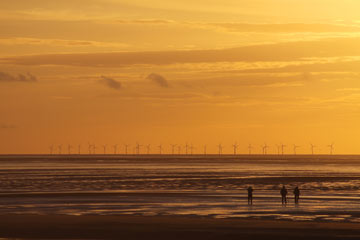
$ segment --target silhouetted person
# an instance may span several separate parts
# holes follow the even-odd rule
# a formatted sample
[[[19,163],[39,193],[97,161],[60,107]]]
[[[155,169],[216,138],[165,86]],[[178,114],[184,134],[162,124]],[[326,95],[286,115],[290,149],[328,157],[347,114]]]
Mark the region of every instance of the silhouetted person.
[[[296,186],[293,193],[294,193],[295,204],[298,204],[299,203],[300,191],[298,187],[299,186]]]
[[[253,189],[250,185],[247,189],[248,193],[248,204],[251,205],[253,204]]]
[[[286,204],[287,202],[287,197],[286,197],[288,192],[286,188],[285,187],[284,185],[280,191],[280,193],[282,197],[282,204]]]

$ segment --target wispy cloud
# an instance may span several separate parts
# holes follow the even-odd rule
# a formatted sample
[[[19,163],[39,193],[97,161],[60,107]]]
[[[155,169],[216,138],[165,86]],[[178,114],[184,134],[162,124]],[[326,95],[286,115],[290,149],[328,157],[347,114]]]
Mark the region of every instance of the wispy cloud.
[[[176,21],[164,19],[136,19],[134,20],[119,20],[115,21],[118,23],[125,24],[168,24],[177,23]]]
[[[52,39],[30,38],[23,38],[15,37],[13,38],[0,38],[0,44],[3,45],[38,45],[63,46],[72,47],[76,46],[81,47],[81,46],[86,47],[84,46],[101,47],[119,47],[124,48],[130,46],[127,44],[115,42],[106,42],[94,41],[82,40],[60,39]]]
[[[25,76],[24,74],[12,75],[4,72],[0,72],[0,82],[35,82],[37,81],[37,77],[29,73],[28,72]]]
[[[14,125],[8,124],[3,124],[5,123],[1,124],[0,125],[0,129],[13,129],[18,128]]]
[[[259,24],[237,23],[209,23],[207,24],[202,24],[198,25],[207,28],[216,28],[227,31],[232,32],[239,32],[244,33],[248,32],[259,33],[315,33],[348,32],[360,32],[360,26],[337,25],[333,24],[313,23],[309,24],[303,23],[292,23],[270,24]]]
[[[181,63],[196,63],[233,62],[256,62],[263,61],[269,62],[282,61],[286,62],[291,61],[301,61],[305,62],[312,58],[327,58],[336,57],[359,56],[360,52],[359,38],[336,38],[332,39],[326,39],[314,41],[304,41],[257,45],[236,48],[203,50],[164,51],[144,52],[120,52],[98,53],[60,54],[34,55],[28,56],[6,57],[0,58],[0,62],[4,64],[27,65],[63,65],[80,66],[103,67],[117,67],[133,65],[165,65]]]
[[[168,82],[163,76],[155,73],[153,73],[149,74],[146,78],[146,79],[150,80],[157,85],[164,88],[168,88],[169,87],[169,83]]]
[[[101,79],[98,81],[102,84],[108,87],[109,88],[117,90],[119,90],[123,87],[122,86],[121,82],[118,81],[112,78],[110,78],[105,76],[101,76]]]

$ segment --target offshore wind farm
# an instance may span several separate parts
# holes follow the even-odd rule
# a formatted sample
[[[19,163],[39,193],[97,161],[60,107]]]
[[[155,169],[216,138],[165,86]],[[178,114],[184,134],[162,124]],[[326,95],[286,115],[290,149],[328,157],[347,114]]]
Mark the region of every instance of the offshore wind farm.
[[[223,150],[226,145],[220,144],[213,146],[217,148],[217,151],[209,152],[207,148],[212,146],[209,145],[200,145],[199,150],[196,152],[196,147],[192,144],[184,143],[186,144],[171,144],[167,146],[162,144],[158,145],[156,150],[151,151],[151,144],[142,145],[137,142],[134,145],[135,147],[132,152],[127,151],[131,144],[126,144],[118,145],[120,144],[111,145],[113,148],[113,152],[107,152],[107,144],[102,145],[103,150],[102,155],[118,155],[116,154],[125,155],[154,155],[158,154],[175,155],[205,155],[209,154],[226,155],[277,155],[298,155],[297,151],[301,146],[293,144],[293,151],[286,152],[286,146],[285,144],[270,146],[266,144],[260,145],[256,148],[256,145],[250,144],[247,146],[241,146],[235,142],[234,144],[228,146],[228,149],[232,149],[232,151],[224,152]],[[70,155],[77,154],[96,154],[96,144],[89,144],[89,153],[81,152],[81,144],[78,144],[78,151],[73,153],[72,150],[73,146],[68,143],[68,153],[62,153],[62,144],[57,145],[58,147],[58,152],[54,152],[54,143],[48,147],[50,155],[57,154],[59,155],[64,154]],[[333,142],[329,145],[324,145],[323,151],[316,154],[318,155],[334,155],[335,146]],[[311,143],[308,146],[308,151],[300,154],[302,155],[315,155],[314,150],[316,146]],[[180,151],[184,148],[184,152]],[[175,151],[177,147],[178,151]]]

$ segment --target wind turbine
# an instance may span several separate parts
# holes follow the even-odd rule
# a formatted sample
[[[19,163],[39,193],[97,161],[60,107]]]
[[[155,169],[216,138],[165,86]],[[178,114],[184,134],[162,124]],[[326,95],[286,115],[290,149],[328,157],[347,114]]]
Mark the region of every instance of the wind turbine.
[[[116,143],[114,146],[113,144],[114,154],[115,156],[117,153],[117,149],[118,145]]]
[[[54,146],[55,145],[50,145],[49,148],[51,156],[53,154]]]
[[[204,155],[207,155],[207,145],[204,145]]]
[[[173,156],[175,152],[175,147],[178,145],[174,144],[171,144],[172,154]]]
[[[263,155],[266,155],[267,154],[267,150],[269,146],[265,143],[262,147],[263,153]]]
[[[73,146],[69,144],[68,147],[68,154],[70,155],[71,154],[71,150]]]
[[[58,145],[59,154],[62,154],[62,145]]]
[[[252,153],[252,151],[253,147],[250,143],[248,146],[249,154],[250,156]]]
[[[147,149],[147,154],[150,154],[150,149],[151,145],[149,143],[146,147]]]
[[[283,156],[284,154],[284,149],[286,146],[287,145],[281,144],[281,152]]]
[[[92,146],[88,141],[88,146],[89,156],[91,154],[92,150]]]
[[[192,143],[190,146],[190,154],[193,155],[193,153],[194,147]]]
[[[182,146],[180,144],[178,147],[178,154],[180,155],[181,154]]]
[[[238,145],[236,141],[235,144],[231,145],[233,146],[234,155],[238,154],[237,153],[237,149],[239,145]]]
[[[218,147],[218,151],[219,155],[223,155],[222,154],[223,147],[222,144],[219,144]]]
[[[280,145],[276,145],[277,149],[277,152],[279,156],[281,151],[281,146]]]
[[[311,144],[310,143],[312,155],[314,155],[314,149],[317,147],[315,145]]]
[[[163,150],[162,145],[161,143],[158,147],[159,149],[159,153],[161,156],[162,153],[162,148]]]
[[[140,148],[143,146],[141,145],[137,142],[136,145],[136,154],[139,155],[140,153]]]
[[[94,144],[92,145],[93,149],[93,154],[96,154],[96,148],[97,150],[96,144]]]
[[[102,144],[104,155],[106,154],[107,146],[107,144],[104,144],[103,146]]]
[[[294,155],[297,155],[297,150],[296,152],[297,148],[301,147],[295,144],[293,145]]]
[[[329,145],[328,146],[330,150],[330,155],[332,155],[334,150],[334,143],[333,143]]]
[[[189,146],[188,143],[186,143],[185,148],[185,154],[188,155],[188,150]]]
[[[79,143],[78,148],[78,153],[80,156],[81,152],[81,145]]]
[[[125,153],[127,156],[128,152],[128,148],[130,145],[128,144],[124,144],[125,149]]]

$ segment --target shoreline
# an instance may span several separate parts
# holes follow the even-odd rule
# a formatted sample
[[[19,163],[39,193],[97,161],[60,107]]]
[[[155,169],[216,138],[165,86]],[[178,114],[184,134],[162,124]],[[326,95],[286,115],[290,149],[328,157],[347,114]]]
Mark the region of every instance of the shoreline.
[[[298,239],[360,239],[360,225],[355,223],[313,222],[300,222],[277,220],[233,219],[217,219],[205,217],[187,216],[149,216],[115,215],[110,216],[92,215],[73,216],[69,215],[51,215],[9,214],[0,216],[0,238],[38,239],[154,239],[189,239]]]

